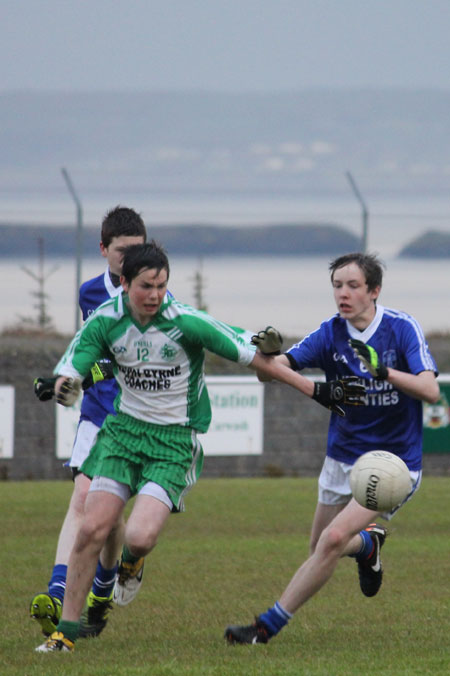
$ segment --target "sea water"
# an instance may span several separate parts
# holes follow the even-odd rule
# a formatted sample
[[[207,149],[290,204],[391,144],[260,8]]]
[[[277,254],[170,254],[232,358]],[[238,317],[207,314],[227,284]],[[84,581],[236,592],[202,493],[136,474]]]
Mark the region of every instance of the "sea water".
[[[203,299],[208,311],[217,318],[234,325],[256,330],[272,324],[288,337],[301,337],[313,330],[336,311],[328,270],[329,257],[239,257],[225,256],[202,258],[173,256],[170,261],[171,265],[169,288],[179,301],[195,305],[195,274],[200,273]],[[410,313],[420,322],[425,332],[450,331],[450,264],[449,260],[399,259],[384,257],[386,268],[380,304]],[[29,273],[38,274],[38,261],[18,259],[1,260],[2,277],[6,286],[2,295],[2,312],[0,318],[0,330],[19,321],[19,317],[37,317],[37,282]],[[74,333],[76,316],[76,265],[72,258],[45,260],[44,273],[47,277],[44,285],[47,311],[59,331],[69,334]],[[105,261],[100,255],[96,258],[88,258],[82,261],[81,280],[86,280],[103,272],[105,268]]]

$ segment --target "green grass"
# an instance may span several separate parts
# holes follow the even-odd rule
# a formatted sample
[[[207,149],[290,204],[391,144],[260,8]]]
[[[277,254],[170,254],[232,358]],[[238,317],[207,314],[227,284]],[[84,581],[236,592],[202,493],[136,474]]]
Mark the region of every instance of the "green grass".
[[[88,676],[138,676],[317,675],[332,676],[448,674],[450,670],[449,478],[425,478],[418,495],[391,521],[390,536],[383,551],[385,578],[379,596],[369,600],[359,592],[355,562],[343,559],[330,583],[300,610],[287,628],[268,645],[228,647],[222,636],[227,623],[247,623],[274,602],[307,553],[309,530],[316,499],[316,479],[202,480],[189,496],[186,514],[172,516],[158,546],[147,561],[143,587],[135,602],[124,608],[115,607],[107,627],[99,639],[79,640],[74,654],[35,654],[34,649],[41,641],[37,623],[28,618],[28,605],[33,594],[45,589],[53,562],[56,540],[72,489],[71,482],[4,482],[0,485],[1,543],[0,557],[2,630],[0,639],[1,675]]]

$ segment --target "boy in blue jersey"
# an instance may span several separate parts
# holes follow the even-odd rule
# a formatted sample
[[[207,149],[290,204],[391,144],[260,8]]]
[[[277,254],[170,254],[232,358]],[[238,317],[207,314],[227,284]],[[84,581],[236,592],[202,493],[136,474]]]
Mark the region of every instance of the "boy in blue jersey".
[[[297,370],[309,367],[320,367],[325,373],[327,381],[353,375],[366,384],[365,405],[356,409],[344,406],[345,418],[332,413],[329,428],[326,458],[319,479],[318,502],[312,526],[310,542],[310,556],[297,571],[275,605],[257,617],[252,625],[227,627],[225,637],[229,643],[265,643],[280,631],[298,609],[328,581],[342,556],[352,556],[357,560],[361,591],[367,596],[374,596],[381,586],[382,574],[380,551],[386,536],[386,528],[373,522],[378,515],[390,520],[397,508],[389,514],[378,514],[359,505],[352,497],[349,482],[350,469],[358,457],[369,450],[380,449],[390,451],[404,460],[410,470],[412,489],[408,500],[420,484],[422,453],[422,401],[433,403],[439,398],[439,387],[436,380],[437,369],[419,324],[408,314],[376,305],[382,282],[382,266],[375,256],[353,253],[338,258],[330,264],[331,278],[338,313],[326,321],[315,331],[274,359]]]
[[[35,595],[30,606],[30,615],[40,623],[44,635],[51,635],[60,617],[65,592],[68,560],[81,522],[86,496],[92,481],[79,470],[95,442],[98,433],[107,415],[115,413],[113,403],[118,391],[117,382],[113,379],[109,361],[97,364],[89,379],[93,384],[85,390],[81,406],[80,418],[69,464],[72,470],[74,485],[72,496],[59,536],[54,565],[47,592]],[[132,209],[118,206],[106,214],[102,222],[100,247],[101,255],[109,262],[105,272],[81,285],[79,293],[79,304],[85,321],[98,306],[121,293],[120,278],[123,256],[127,247],[146,242],[146,230],[142,217]],[[123,539],[123,519],[113,528],[100,556],[92,590],[89,594],[82,620],[81,636],[98,635],[106,624],[107,615],[111,606],[111,598],[117,571],[117,561]],[[44,401],[52,398],[55,379],[37,379],[35,386],[37,396]]]

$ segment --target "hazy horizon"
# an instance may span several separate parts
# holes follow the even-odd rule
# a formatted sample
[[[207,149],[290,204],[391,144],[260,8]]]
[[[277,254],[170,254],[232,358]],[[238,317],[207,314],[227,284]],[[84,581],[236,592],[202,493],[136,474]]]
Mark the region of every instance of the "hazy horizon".
[[[265,91],[317,87],[425,87],[450,88],[448,73],[450,6],[447,0],[377,0],[376,4],[355,0],[322,0],[315,2],[307,0],[215,0],[212,4],[193,0],[118,0],[92,0],[88,3],[61,2],[57,0],[30,2],[2,0],[2,23],[0,27],[0,63],[8,65],[0,71],[0,91],[23,89],[42,90],[151,90],[192,88],[213,91]]]

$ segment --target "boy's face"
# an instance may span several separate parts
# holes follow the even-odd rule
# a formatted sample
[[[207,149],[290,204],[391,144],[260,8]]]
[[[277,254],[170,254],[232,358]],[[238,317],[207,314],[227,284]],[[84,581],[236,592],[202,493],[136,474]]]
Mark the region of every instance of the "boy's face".
[[[121,273],[124,252],[127,247],[137,244],[144,244],[144,236],[123,236],[113,237],[110,243],[106,248],[102,242],[100,244],[101,255],[107,259],[111,272],[116,275],[120,275]]]
[[[163,269],[158,272],[156,269],[143,268],[138,275],[132,279],[131,283],[127,282],[124,277],[121,277],[121,283],[124,290],[128,295],[128,301],[130,310],[133,317],[142,325],[149,323],[159,310],[167,290],[168,279],[167,274],[167,270]]]
[[[380,286],[369,292],[364,274],[360,267],[354,262],[349,264],[335,270],[332,281],[335,300],[340,316],[348,321],[356,328],[364,330],[370,323],[375,315],[375,301],[380,293]]]

